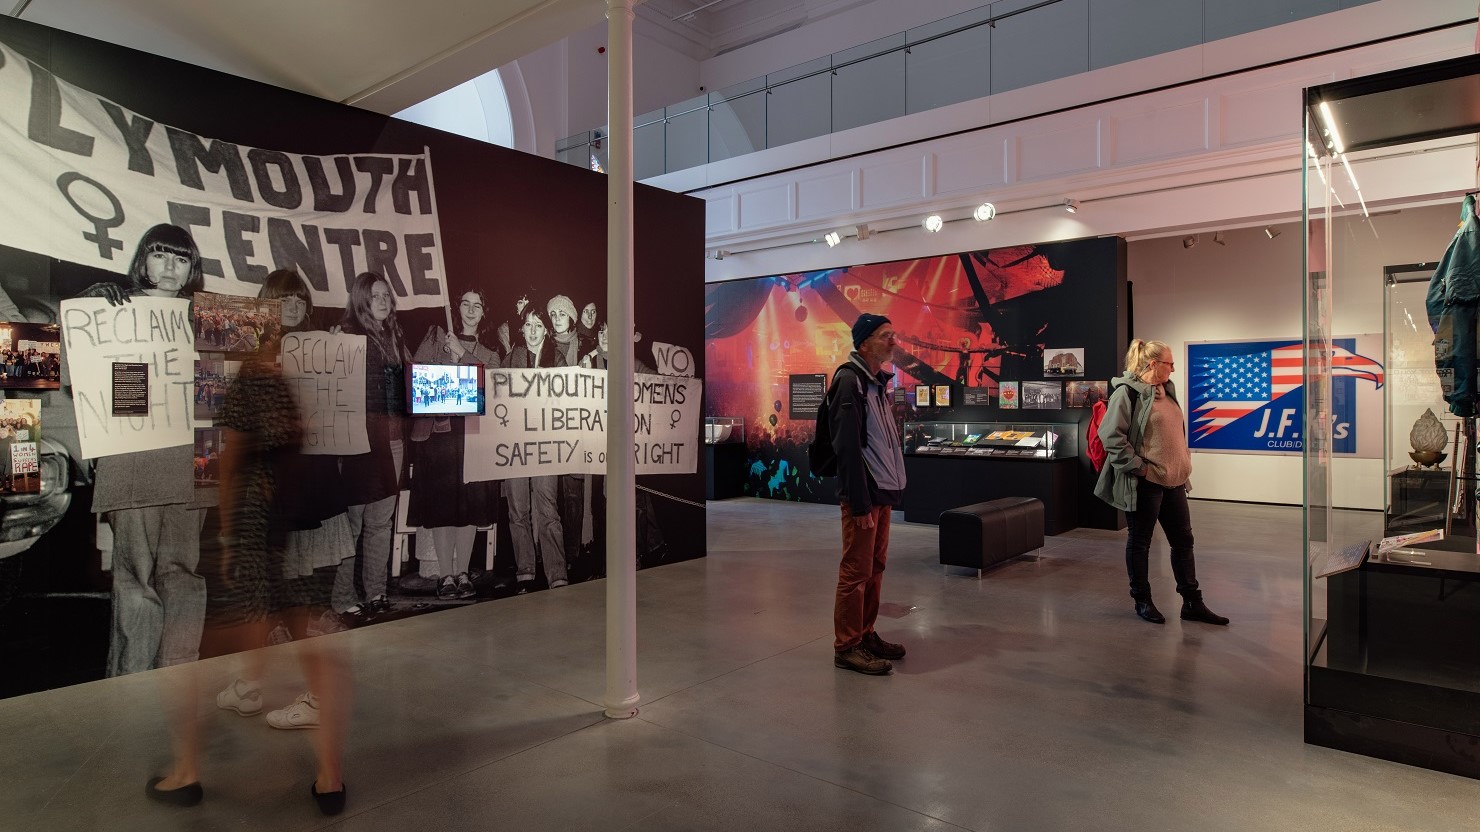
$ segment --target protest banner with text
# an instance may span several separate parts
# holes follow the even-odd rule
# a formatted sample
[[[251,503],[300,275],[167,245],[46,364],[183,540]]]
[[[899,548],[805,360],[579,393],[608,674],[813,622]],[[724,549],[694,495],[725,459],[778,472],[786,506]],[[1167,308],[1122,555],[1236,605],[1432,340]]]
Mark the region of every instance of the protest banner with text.
[[[103,298],[80,298],[60,302],[63,351],[70,370],[74,408],[83,458],[90,458],[192,444],[194,437],[192,418],[195,351],[188,299],[138,297],[115,307]],[[146,415],[112,416],[112,370],[114,362],[139,363],[148,366],[148,411]]]
[[[295,268],[311,286],[316,306],[345,307],[349,284],[358,272],[384,274],[403,309],[444,305],[446,293],[429,155],[353,154],[314,156],[243,146],[162,124],[72,84],[0,43],[0,159],[4,159],[6,199],[0,201],[0,243],[117,273],[126,271],[136,243],[150,226],[166,222],[188,230],[201,251],[206,291],[254,297],[270,270]]]
[[[488,409],[477,430],[465,434],[464,480],[469,482],[561,474],[604,474],[606,469],[607,373],[603,370],[568,368],[542,369],[489,369],[487,383]],[[633,448],[638,474],[679,474],[696,472],[703,381],[693,378],[639,374],[634,379],[633,398],[636,420]]]
[[[350,455],[368,453],[370,449],[366,425],[365,336],[314,331],[287,333],[282,337],[282,373],[298,404],[304,430],[301,452],[312,455]]]

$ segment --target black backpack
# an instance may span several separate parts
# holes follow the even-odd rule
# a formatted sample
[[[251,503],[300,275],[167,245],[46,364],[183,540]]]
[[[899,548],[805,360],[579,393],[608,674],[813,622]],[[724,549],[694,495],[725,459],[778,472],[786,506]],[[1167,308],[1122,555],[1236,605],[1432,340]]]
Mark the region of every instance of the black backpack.
[[[833,445],[833,432],[829,416],[829,401],[838,382],[839,374],[845,369],[857,376],[857,369],[852,365],[846,362],[836,369],[831,383],[822,403],[819,405],[813,441],[808,448],[808,461],[812,474],[817,477],[834,476],[838,473],[838,458]],[[864,431],[863,442],[867,446],[866,422],[867,418],[867,406],[859,414]]]

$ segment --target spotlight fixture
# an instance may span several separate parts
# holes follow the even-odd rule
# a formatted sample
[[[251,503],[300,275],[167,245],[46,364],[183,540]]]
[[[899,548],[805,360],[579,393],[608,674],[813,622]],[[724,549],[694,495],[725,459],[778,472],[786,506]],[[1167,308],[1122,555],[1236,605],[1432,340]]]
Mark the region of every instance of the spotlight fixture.
[[[856,227],[856,239],[859,241],[867,240],[875,232],[865,223],[859,223]]]
[[[994,205],[989,201],[978,206],[973,213],[974,219],[979,222],[989,221],[995,218],[997,211]]]
[[[1271,240],[1281,235],[1281,230],[1271,227],[1264,227],[1263,231],[1267,237]]]
[[[1182,238],[1182,244],[1185,249],[1189,249],[1197,245],[1199,241],[1199,235],[1192,235]]]
[[[925,218],[922,224],[926,231],[933,233],[941,231],[944,224],[942,217],[936,213]]]
[[[721,261],[733,253],[726,250],[719,249],[714,252],[713,260]]]
[[[1227,244],[1222,231],[1218,231],[1214,233],[1213,242],[1217,245],[1222,246],[1226,246]]]
[[[838,245],[841,241],[841,237],[839,233],[835,231],[827,233],[824,237],[824,240],[830,248]]]
[[[1077,213],[1079,206],[1079,202],[1070,198],[1066,198],[1063,203],[1063,206],[1066,211],[1070,213]]]

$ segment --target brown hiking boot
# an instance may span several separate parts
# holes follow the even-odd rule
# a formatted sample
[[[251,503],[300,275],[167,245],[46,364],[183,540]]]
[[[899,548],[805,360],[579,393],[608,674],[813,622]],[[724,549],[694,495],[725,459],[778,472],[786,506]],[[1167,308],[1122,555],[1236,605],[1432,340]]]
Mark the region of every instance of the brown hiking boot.
[[[860,645],[876,657],[890,661],[903,659],[907,652],[903,645],[883,640],[876,632],[871,631],[863,636]]]
[[[835,667],[851,670],[868,675],[882,675],[889,674],[892,670],[892,664],[887,660],[877,657],[860,645],[851,649],[835,653]]]

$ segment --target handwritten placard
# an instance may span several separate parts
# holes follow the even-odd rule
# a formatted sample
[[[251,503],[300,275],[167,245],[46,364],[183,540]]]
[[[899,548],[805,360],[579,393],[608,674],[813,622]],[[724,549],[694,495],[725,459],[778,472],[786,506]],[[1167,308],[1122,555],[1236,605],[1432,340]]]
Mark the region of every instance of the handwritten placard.
[[[282,371],[298,405],[303,426],[302,453],[310,455],[356,455],[370,452],[366,424],[365,336],[312,331],[285,334],[282,339]]]
[[[606,471],[607,373],[603,370],[572,368],[542,369],[489,369],[487,383],[488,406],[476,432],[469,430],[465,436],[464,479],[468,482],[573,473],[602,474]],[[690,473],[696,472],[702,393],[702,379],[637,373],[632,394],[636,420],[632,450],[639,474]]]
[[[141,296],[115,307],[103,298],[82,298],[63,301],[60,306],[64,353],[70,369],[74,406],[82,457],[91,458],[191,444],[194,439],[192,417],[195,350],[188,300]],[[149,407],[147,416],[112,416],[111,411],[114,362],[139,363],[148,366]]]

